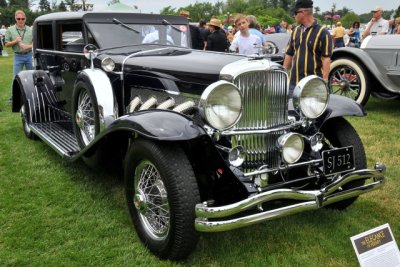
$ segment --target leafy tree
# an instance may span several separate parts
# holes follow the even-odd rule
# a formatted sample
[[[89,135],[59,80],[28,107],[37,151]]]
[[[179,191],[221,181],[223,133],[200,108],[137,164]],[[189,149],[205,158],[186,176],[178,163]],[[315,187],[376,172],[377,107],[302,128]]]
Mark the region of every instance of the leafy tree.
[[[171,15],[176,15],[177,13],[176,9],[174,8],[171,7],[173,6],[166,6],[168,7],[164,7],[160,12],[160,14]]]
[[[351,28],[354,22],[356,21],[360,21],[360,17],[356,14],[353,12],[347,12],[347,14],[342,17],[341,20],[343,27],[347,28],[345,29]]]
[[[39,3],[39,10],[42,12],[50,12],[51,10],[50,3],[46,0],[40,0]]]
[[[63,2],[65,1],[61,1],[58,7],[58,10],[61,11],[67,11],[67,8],[65,3]]]
[[[8,6],[7,1],[5,0],[0,0],[0,8],[4,8]]]
[[[9,7],[13,7],[26,10],[30,8],[30,5],[29,0],[9,0]]]

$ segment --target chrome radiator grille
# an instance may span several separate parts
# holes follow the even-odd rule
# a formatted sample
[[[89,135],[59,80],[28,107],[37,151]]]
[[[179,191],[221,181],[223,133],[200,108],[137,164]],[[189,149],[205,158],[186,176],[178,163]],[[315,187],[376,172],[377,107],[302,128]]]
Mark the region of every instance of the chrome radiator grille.
[[[243,94],[244,102],[243,113],[241,118],[234,130],[246,131],[272,129],[278,126],[281,126],[288,123],[287,104],[287,74],[281,71],[261,71],[259,72],[251,72],[243,74],[237,77],[234,82],[239,88]],[[244,165],[244,171],[246,172],[255,170],[262,166],[275,167],[279,166],[279,152],[276,145],[277,138],[284,132],[280,131],[267,134],[258,134],[236,135],[232,136],[232,146],[240,145],[244,147],[246,152],[246,159]]]

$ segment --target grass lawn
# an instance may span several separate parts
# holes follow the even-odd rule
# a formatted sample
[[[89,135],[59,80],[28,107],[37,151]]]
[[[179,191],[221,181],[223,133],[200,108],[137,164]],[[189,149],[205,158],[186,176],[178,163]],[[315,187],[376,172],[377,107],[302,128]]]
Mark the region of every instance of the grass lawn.
[[[10,112],[8,103],[12,73],[12,52],[8,58],[0,57],[0,141],[0,266],[178,266],[182,265],[205,266],[358,266],[358,262],[350,241],[351,236],[389,222],[398,243],[400,239],[400,149],[399,134],[400,100],[384,101],[372,98],[366,107],[368,117],[349,119],[360,134],[366,149],[369,168],[376,162],[384,162],[387,167],[387,183],[383,189],[361,196],[357,202],[346,211],[341,212],[324,209],[295,215],[224,233],[202,234],[196,251],[185,261],[177,263],[159,260],[144,248],[133,229],[125,203],[121,178],[90,169],[80,161],[71,163],[65,162],[45,142],[28,140],[23,133],[19,114]]]

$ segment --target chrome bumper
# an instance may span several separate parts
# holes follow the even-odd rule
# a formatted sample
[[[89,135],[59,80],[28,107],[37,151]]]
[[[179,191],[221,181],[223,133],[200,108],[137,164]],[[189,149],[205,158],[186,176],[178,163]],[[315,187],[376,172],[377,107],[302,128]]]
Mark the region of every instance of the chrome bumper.
[[[336,202],[363,194],[376,189],[382,186],[385,180],[384,176],[385,168],[384,164],[376,164],[374,170],[371,169],[359,170],[348,173],[340,177],[325,187],[319,190],[305,190],[277,189],[261,193],[235,203],[218,207],[208,207],[206,203],[197,204],[195,210],[196,214],[195,227],[197,231],[204,232],[217,232],[230,230],[261,222],[309,210],[314,210]],[[271,201],[281,199],[301,201],[301,202],[272,210],[262,211],[249,215],[232,219],[223,218],[254,208],[259,205]],[[367,182],[362,186],[360,186],[347,190],[336,191],[342,186],[352,181],[371,178],[373,181]]]

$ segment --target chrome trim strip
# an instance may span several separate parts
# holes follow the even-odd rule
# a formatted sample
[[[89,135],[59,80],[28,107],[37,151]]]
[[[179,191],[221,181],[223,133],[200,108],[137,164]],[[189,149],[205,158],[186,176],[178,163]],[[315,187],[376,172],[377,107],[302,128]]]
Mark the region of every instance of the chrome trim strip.
[[[65,55],[81,56],[83,57],[84,55],[83,50],[82,48],[82,53],[70,52],[57,51],[51,50],[41,49],[37,49],[34,51],[40,52],[44,54],[53,54],[60,55],[58,54]]]
[[[239,135],[258,134],[268,134],[276,132],[283,131],[294,128],[295,127],[301,126],[303,123],[303,121],[297,121],[299,122],[292,123],[288,125],[283,126],[275,127],[273,129],[269,129],[249,130],[234,130],[236,129],[230,130],[226,130],[221,132],[221,135],[229,136],[234,135]]]
[[[224,231],[238,228],[264,221],[308,210],[320,208],[330,204],[360,195],[377,189],[383,186],[385,179],[384,175],[385,169],[384,165],[375,166],[375,170],[367,169],[351,172],[339,177],[329,185],[319,190],[306,190],[280,189],[264,192],[250,197],[241,201],[224,206],[214,207],[208,207],[206,203],[201,203],[196,205],[195,210],[196,215],[195,226],[196,230],[203,232],[213,232]],[[302,202],[271,210],[231,219],[226,219],[225,216],[231,216],[250,209],[267,202],[280,199],[289,199],[303,201]],[[374,179],[370,183],[350,189],[341,191],[336,191],[342,186],[350,182],[362,179]]]

